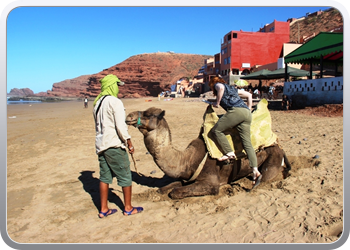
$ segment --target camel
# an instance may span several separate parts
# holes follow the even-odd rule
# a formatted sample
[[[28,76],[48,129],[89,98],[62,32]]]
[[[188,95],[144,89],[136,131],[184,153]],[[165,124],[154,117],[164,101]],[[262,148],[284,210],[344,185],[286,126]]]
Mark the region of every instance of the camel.
[[[153,107],[143,111],[137,111],[129,113],[126,118],[126,123],[135,127],[143,134],[145,146],[153,158],[157,166],[169,177],[177,180],[159,189],[159,192],[163,194],[169,192],[169,197],[173,199],[180,199],[188,197],[211,195],[218,195],[220,186],[232,183],[242,178],[247,177],[252,174],[252,170],[247,159],[239,159],[228,162],[221,162],[209,155],[202,135],[203,129],[201,126],[198,137],[191,141],[185,150],[181,151],[175,148],[172,144],[171,132],[167,122],[164,117],[166,111]],[[262,176],[261,182],[266,182],[273,179],[279,174],[286,178],[291,167],[284,151],[276,144],[263,149],[257,152],[258,165]],[[201,168],[201,172],[195,170]]]

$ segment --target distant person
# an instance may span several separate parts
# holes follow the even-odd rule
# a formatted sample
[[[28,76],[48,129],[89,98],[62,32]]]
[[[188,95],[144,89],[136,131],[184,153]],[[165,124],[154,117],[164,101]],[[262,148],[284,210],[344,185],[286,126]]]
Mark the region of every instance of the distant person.
[[[253,88],[252,83],[249,83],[248,88],[248,92],[252,93],[253,92]]]
[[[118,85],[121,81],[114,74],[109,74],[100,80],[101,86],[101,92],[94,101],[93,115],[95,120],[95,125],[96,135],[95,144],[99,162],[100,170],[100,202],[101,206],[99,214],[99,218],[104,218],[117,212],[117,209],[109,209],[107,202],[108,198],[109,184],[112,184],[113,177],[116,177],[118,185],[122,187],[124,199],[124,215],[132,215],[143,211],[143,207],[133,207],[131,204],[132,186],[132,182],[129,157],[126,148],[131,155],[135,152],[131,141],[131,137],[128,132],[128,128],[125,122],[126,117],[124,105],[118,97],[119,90]]]
[[[260,94],[259,98],[263,97],[262,96],[263,90],[262,85],[262,81],[263,80],[259,79],[258,89]]]
[[[283,95],[281,104],[282,106],[282,110],[289,110],[291,106],[291,102],[289,98],[288,99],[287,95]]]
[[[188,92],[186,91],[191,91],[193,87],[193,85],[192,87],[189,81],[189,78],[187,77],[183,77],[178,81],[177,82],[178,86],[177,90],[177,94],[179,94],[182,96],[180,97],[185,97]]]
[[[195,83],[194,85],[194,89],[197,95],[198,93],[198,95],[202,94],[202,83]]]
[[[182,95],[180,96],[183,97],[185,92],[184,91],[185,86],[184,88],[184,86],[180,86],[177,93],[178,94]]]
[[[260,93],[258,89],[259,88],[256,88],[253,93],[254,94],[254,98],[255,97],[258,99],[260,99]]]
[[[178,80],[176,84],[176,94],[181,94],[181,92],[180,88],[182,88],[181,81],[182,80]]]
[[[190,82],[186,88],[186,85],[184,89],[184,93],[183,97],[190,97],[191,94],[194,89],[193,90],[194,86],[193,82]]]
[[[88,108],[88,101],[87,97],[85,97],[84,102],[84,107],[87,108]]]
[[[271,83],[268,91],[268,98],[270,99],[274,99],[274,95],[275,87],[274,88],[273,83]]]

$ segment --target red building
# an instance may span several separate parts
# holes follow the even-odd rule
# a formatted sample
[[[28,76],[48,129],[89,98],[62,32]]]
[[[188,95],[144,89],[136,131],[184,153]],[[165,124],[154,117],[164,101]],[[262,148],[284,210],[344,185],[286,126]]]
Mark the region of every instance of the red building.
[[[220,74],[223,76],[231,74],[236,75],[249,74],[252,67],[259,65],[263,65],[275,62],[281,57],[283,45],[284,43],[288,43],[290,39],[290,27],[289,22],[281,22],[274,20],[273,23],[266,25],[257,32],[231,31],[224,36],[221,46],[221,51]]]

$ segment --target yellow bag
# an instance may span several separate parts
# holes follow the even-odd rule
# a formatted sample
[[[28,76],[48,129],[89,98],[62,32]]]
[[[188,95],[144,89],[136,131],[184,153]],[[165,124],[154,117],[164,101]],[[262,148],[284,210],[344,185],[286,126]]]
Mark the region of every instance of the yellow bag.
[[[268,103],[266,99],[262,99],[257,105],[257,109],[252,113],[251,134],[251,142],[253,147],[256,151],[261,148],[270,146],[274,144],[277,140],[277,136],[272,132],[271,127],[271,118],[270,113],[267,107]],[[208,133],[214,126],[217,122],[219,118],[213,109],[211,105],[209,105],[204,115],[203,130],[203,137],[210,155],[214,158],[219,158],[223,156],[223,154]],[[228,140],[235,153],[237,158],[242,158],[246,157],[246,153],[244,149],[237,129],[232,130],[227,132],[226,137]]]

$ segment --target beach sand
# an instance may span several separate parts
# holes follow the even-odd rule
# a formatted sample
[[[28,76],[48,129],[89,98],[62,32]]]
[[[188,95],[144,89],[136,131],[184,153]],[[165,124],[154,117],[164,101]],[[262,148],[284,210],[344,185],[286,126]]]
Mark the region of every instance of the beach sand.
[[[285,151],[292,165],[292,169],[288,178],[262,184],[250,193],[245,191],[252,183],[246,178],[232,184],[221,187],[219,195],[187,198],[180,200],[172,200],[168,196],[157,193],[158,188],[169,180],[156,165],[144,146],[143,137],[135,127],[128,127],[135,149],[136,168],[143,176],[137,175],[131,156],[130,161],[133,174],[133,188],[132,205],[144,207],[144,212],[131,216],[122,216],[123,195],[115,180],[110,186],[109,207],[118,209],[118,213],[103,219],[98,219],[99,195],[99,165],[95,150],[95,133],[91,101],[87,109],[83,109],[83,102],[72,101],[52,103],[8,105],[7,110],[7,231],[10,238],[17,243],[331,243],[338,240],[343,230],[343,116],[325,117],[299,111],[271,111],[273,133],[277,134],[281,146]],[[150,98],[122,99],[127,113],[155,106],[165,110],[165,117],[171,130],[174,147],[184,151],[191,140],[198,136],[207,104],[200,102],[195,98],[179,98],[167,101]]]

